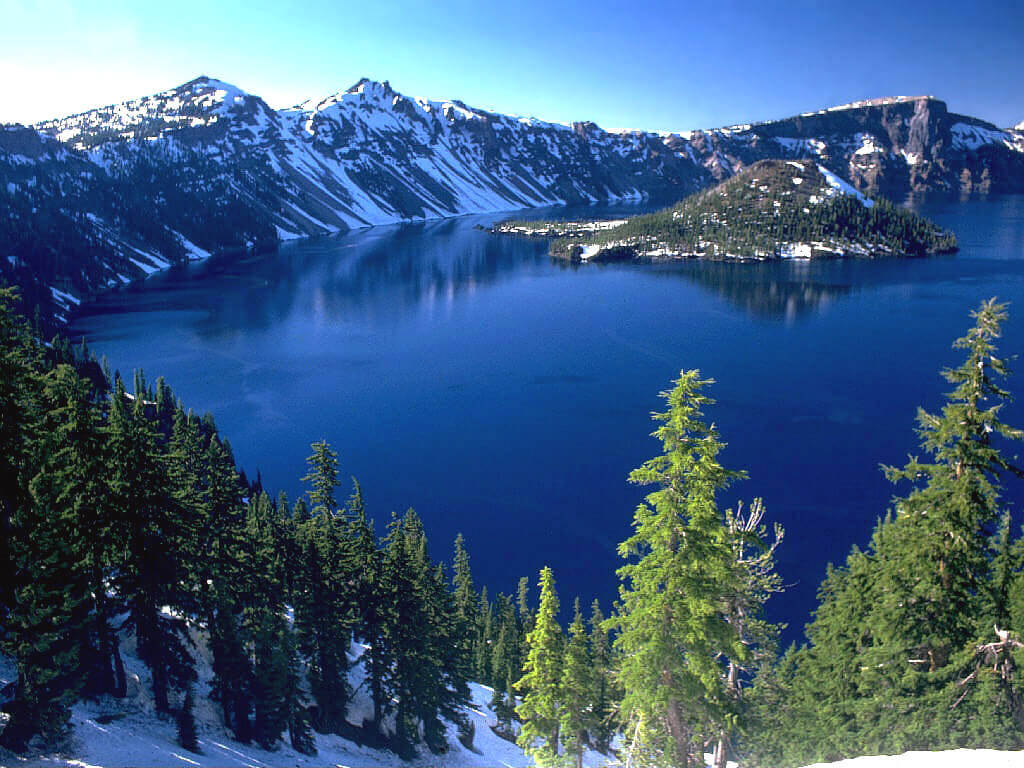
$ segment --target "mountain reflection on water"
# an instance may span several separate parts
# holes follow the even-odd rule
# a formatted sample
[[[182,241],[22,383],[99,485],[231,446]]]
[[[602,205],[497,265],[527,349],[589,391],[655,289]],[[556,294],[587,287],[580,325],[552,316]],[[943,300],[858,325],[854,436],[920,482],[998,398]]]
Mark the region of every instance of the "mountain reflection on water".
[[[646,490],[625,483],[628,472],[658,451],[648,413],[662,407],[657,395],[683,367],[717,379],[710,394],[719,402],[707,411],[729,444],[723,460],[751,475],[722,498],[725,504],[762,495],[770,516],[789,530],[779,564],[790,590],[773,601],[773,618],[788,622],[786,641],[798,638],[827,562],[843,561],[852,543],[863,544],[896,491],[879,473],[878,463],[899,464],[917,448],[913,422],[917,406],[937,409],[947,386],[937,372],[957,359],[949,344],[968,327],[968,311],[992,294],[1012,302],[1002,350],[1008,355],[1024,351],[1024,196],[986,200],[921,202],[922,210],[958,233],[962,253],[938,258],[754,263],[685,262],[574,266],[550,260],[545,241],[491,235],[480,229],[501,217],[476,217],[374,229],[286,245],[274,253],[216,259],[167,272],[86,306],[72,329],[123,373],[143,367],[151,379],[162,374],[189,408],[212,412],[250,478],[260,471],[266,487],[298,495],[310,442],[324,437],[340,452],[343,476],[358,476],[380,534],[391,512],[414,506],[426,522],[434,557],[446,557],[456,532],[463,532],[472,552],[475,577],[493,591],[513,591],[519,577],[553,564],[563,599],[599,597],[606,607],[616,595],[617,542],[626,537],[635,507]],[[577,211],[581,216],[619,216],[660,206],[651,201],[637,206],[596,206]],[[1008,484],[1008,504],[1018,510],[1024,493]],[[1009,424],[1024,422],[1020,404],[1004,415]],[[536,217],[573,214],[562,210],[515,214]]]

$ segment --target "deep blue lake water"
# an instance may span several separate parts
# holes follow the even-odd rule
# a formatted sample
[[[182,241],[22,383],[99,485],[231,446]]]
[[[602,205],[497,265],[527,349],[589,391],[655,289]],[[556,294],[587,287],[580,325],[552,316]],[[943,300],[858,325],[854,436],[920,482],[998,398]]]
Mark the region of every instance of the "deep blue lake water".
[[[606,610],[616,593],[617,543],[628,535],[632,514],[646,490],[625,483],[628,472],[659,451],[648,416],[681,368],[697,368],[717,381],[711,393],[719,401],[708,413],[728,443],[723,462],[750,474],[724,501],[763,496],[770,517],[787,528],[779,566],[790,589],[771,603],[771,617],[791,624],[787,639],[798,638],[828,561],[841,561],[854,543],[863,545],[894,492],[879,470],[880,462],[899,464],[916,448],[915,407],[938,409],[947,386],[937,372],[959,360],[950,343],[969,326],[968,312],[990,295],[1013,302],[1001,349],[1008,354],[1024,352],[1024,196],[928,203],[915,206],[957,234],[963,250],[955,256],[908,260],[795,262],[752,265],[688,262],[663,266],[608,265],[573,268],[550,262],[544,242],[495,237],[474,227],[503,217],[478,217],[382,228],[284,246],[277,253],[215,261],[163,273],[87,307],[72,329],[126,376],[140,366],[151,380],[162,374],[189,408],[212,412],[250,478],[260,471],[266,488],[297,495],[311,441],[326,438],[340,454],[343,474],[358,476],[380,533],[393,512],[414,506],[425,521],[434,556],[447,558],[457,531],[468,539],[476,579],[494,591],[514,591],[518,579],[552,563],[563,602],[599,597]],[[1007,499],[1018,510],[1024,491],[1020,484],[1008,486]],[[581,216],[641,209],[587,208]],[[1006,418],[1024,424],[1024,407],[1013,407]],[[1024,370],[1010,388],[1024,394]]]

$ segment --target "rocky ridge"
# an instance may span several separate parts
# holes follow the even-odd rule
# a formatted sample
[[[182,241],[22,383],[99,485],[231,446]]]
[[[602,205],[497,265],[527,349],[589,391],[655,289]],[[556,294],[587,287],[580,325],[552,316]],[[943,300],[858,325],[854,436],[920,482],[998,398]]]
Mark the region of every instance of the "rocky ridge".
[[[0,202],[13,214],[0,224],[0,278],[23,286],[27,303],[42,305],[45,315],[62,316],[76,300],[166,266],[226,249],[270,247],[285,239],[344,231],[354,227],[539,206],[673,194],[681,197],[710,186],[765,158],[813,159],[862,191],[898,198],[912,192],[1024,192],[1024,128],[1003,130],[983,121],[949,112],[943,102],[924,96],[858,102],[776,121],[678,133],[608,132],[588,121],[564,125],[472,108],[459,101],[431,101],[403,96],[385,83],[364,80],[325,99],[276,110],[259,97],[222,81],[201,77],[168,91],[32,126],[4,126],[0,132]]]

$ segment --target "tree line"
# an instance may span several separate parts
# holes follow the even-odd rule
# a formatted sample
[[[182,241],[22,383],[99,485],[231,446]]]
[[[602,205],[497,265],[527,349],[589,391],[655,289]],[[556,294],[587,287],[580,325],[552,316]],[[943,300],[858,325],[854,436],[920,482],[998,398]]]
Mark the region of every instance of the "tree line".
[[[0,733],[0,745],[20,752],[32,744],[57,744],[67,735],[71,704],[82,698],[127,696],[129,686],[121,646],[130,637],[147,669],[156,712],[178,718],[182,744],[198,748],[192,710],[196,695],[210,695],[236,740],[272,749],[285,737],[299,752],[314,752],[313,732],[337,734],[410,757],[421,745],[437,753],[447,749],[446,723],[454,723],[469,744],[473,728],[466,714],[470,678],[506,681],[517,676],[529,594],[522,588],[517,611],[505,595],[494,604],[475,591],[462,538],[456,542],[454,574],[431,558],[422,522],[413,510],[392,517],[379,537],[367,514],[358,482],[344,503],[337,498],[340,482],[337,456],[326,442],[315,443],[308,461],[307,495],[292,502],[283,494],[274,498],[237,470],[231,448],[209,415],[197,417],[185,409],[162,379],[151,385],[137,372],[132,387],[65,340],[42,344],[28,323],[14,312],[15,292],[0,289],[0,479],[3,535],[0,539],[0,649],[15,661],[18,679],[5,693],[6,725]],[[355,725],[347,720],[357,665],[373,706],[371,717]],[[208,691],[195,691],[198,643],[208,646],[214,675]]]

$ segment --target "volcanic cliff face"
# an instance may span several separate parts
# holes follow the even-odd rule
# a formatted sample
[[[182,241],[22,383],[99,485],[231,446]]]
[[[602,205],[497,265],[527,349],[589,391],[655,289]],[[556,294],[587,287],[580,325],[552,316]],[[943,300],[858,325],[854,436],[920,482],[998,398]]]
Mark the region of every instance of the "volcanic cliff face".
[[[13,213],[0,227],[0,276],[21,286],[51,314],[67,309],[69,299],[142,276],[153,269],[222,249],[254,247],[296,237],[330,233],[373,224],[666,193],[686,197],[764,159],[813,159],[865,192],[899,198],[910,192],[1024,192],[1024,129],[1001,130],[981,120],[949,113],[944,103],[929,97],[874,100],[759,124],[678,133],[608,132],[588,121],[565,125],[475,109],[459,102],[407,98],[384,83],[365,80],[325,99],[275,111],[260,98],[222,81],[202,77],[168,91],[29,127],[9,126],[0,131],[0,203]]]
[[[771,122],[680,135],[678,143],[697,144],[706,156],[717,153],[724,161],[711,166],[716,178],[722,179],[757,160],[772,158],[815,158],[862,191],[900,199],[909,193],[937,191],[956,192],[1024,192],[1024,135],[1017,129],[1003,131],[979,119],[949,113],[945,103],[929,96],[873,100],[841,106]]]

